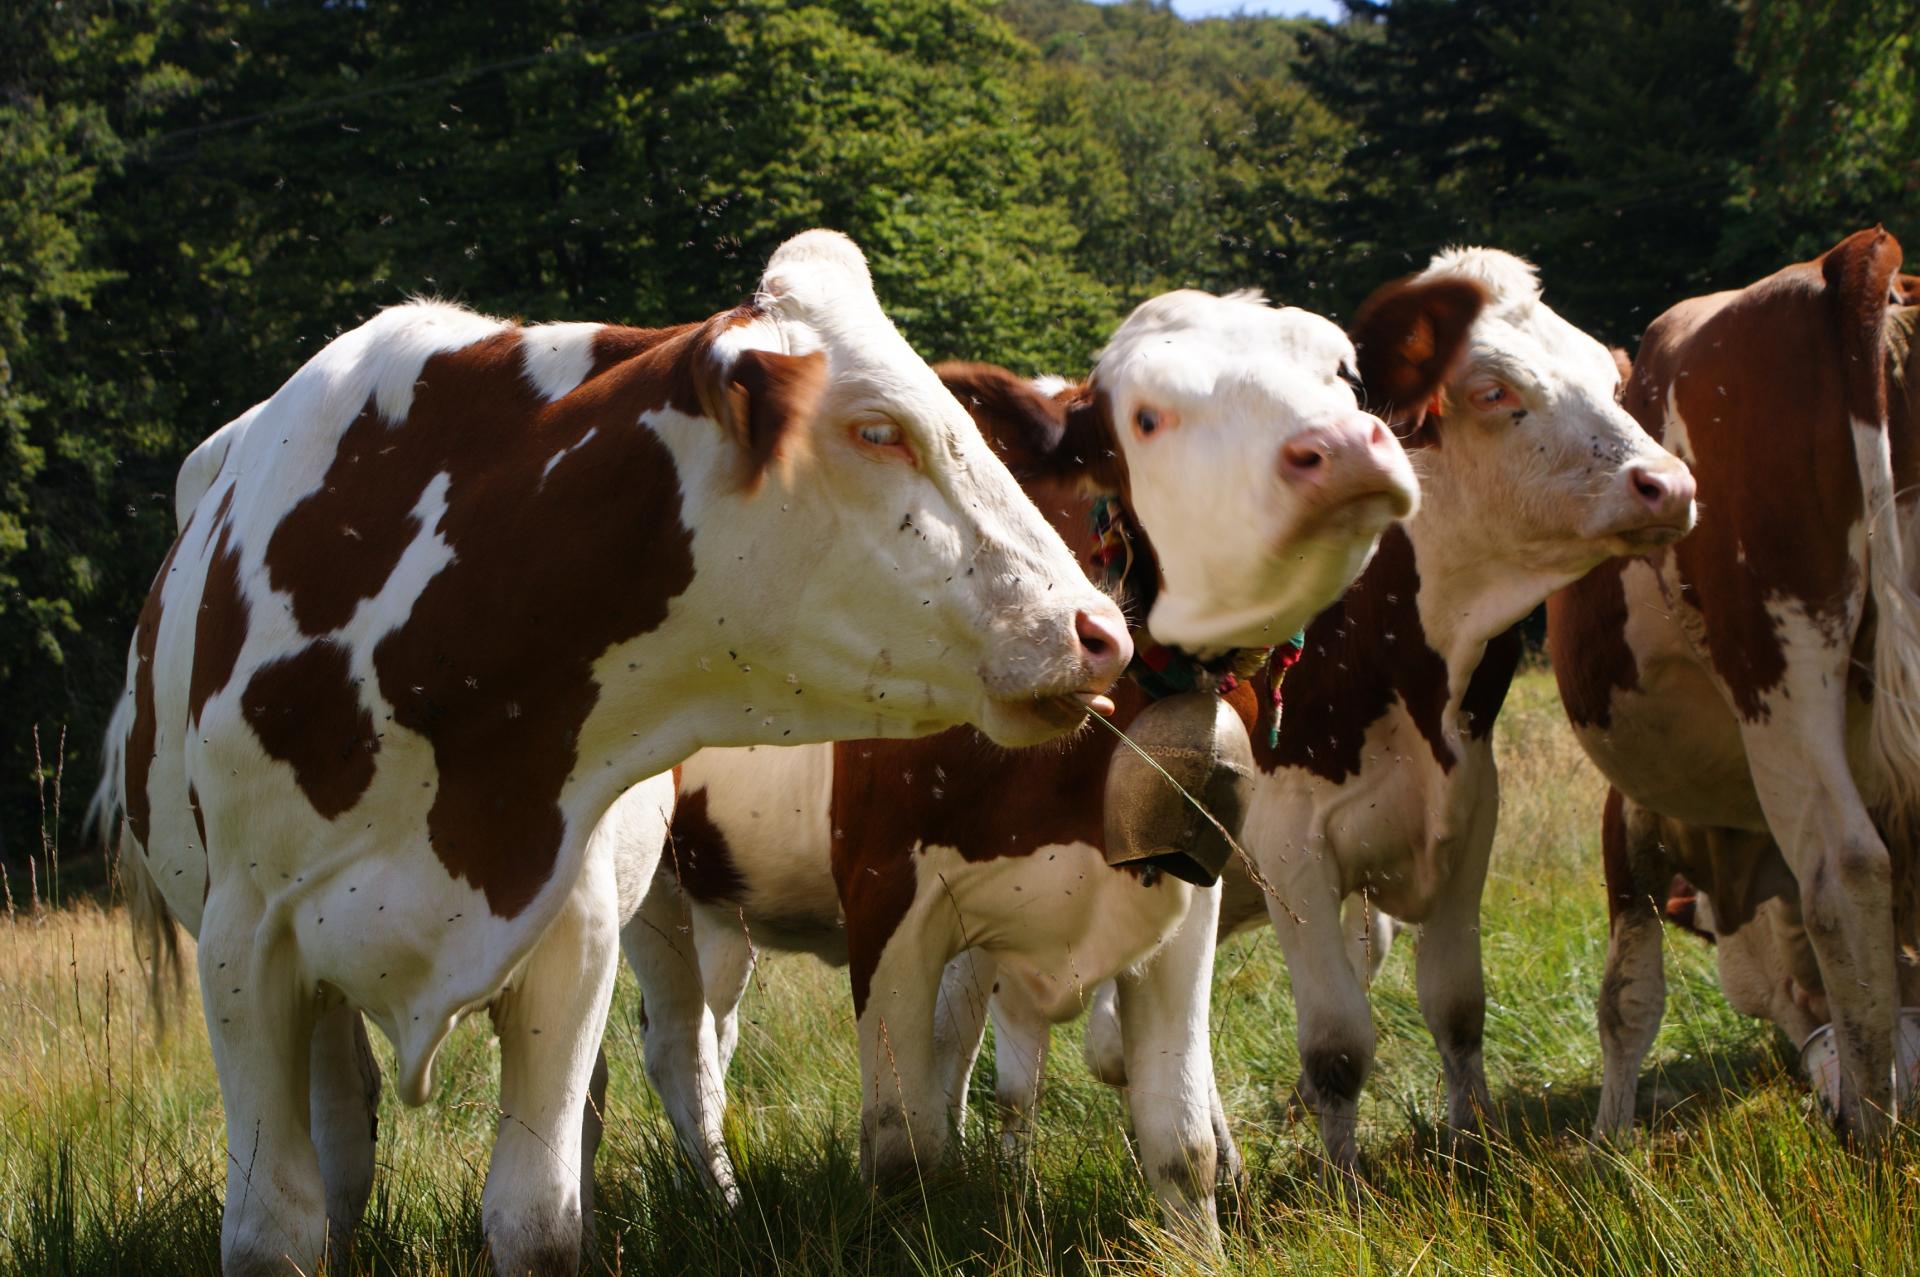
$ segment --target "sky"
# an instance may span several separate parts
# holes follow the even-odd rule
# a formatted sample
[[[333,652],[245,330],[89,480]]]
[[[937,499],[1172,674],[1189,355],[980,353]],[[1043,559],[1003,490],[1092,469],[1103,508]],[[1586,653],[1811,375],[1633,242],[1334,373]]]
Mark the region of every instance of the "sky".
[[[1180,16],[1190,19],[1226,15],[1241,11],[1253,14],[1303,15],[1336,20],[1342,11],[1338,0],[1173,0],[1172,7]]]

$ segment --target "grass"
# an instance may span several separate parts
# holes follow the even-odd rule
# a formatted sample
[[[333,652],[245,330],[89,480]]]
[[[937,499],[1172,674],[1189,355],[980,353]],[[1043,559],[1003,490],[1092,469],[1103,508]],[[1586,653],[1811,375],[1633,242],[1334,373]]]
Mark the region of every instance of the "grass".
[[[1602,1149],[1586,1138],[1600,1070],[1593,1008],[1606,944],[1597,836],[1600,784],[1567,734],[1547,675],[1522,676],[1500,726],[1506,807],[1484,908],[1490,1005],[1485,1056],[1503,1124],[1482,1175],[1455,1171],[1437,1150],[1438,1065],[1413,993],[1411,936],[1397,945],[1373,997],[1382,1046],[1361,1107],[1366,1186],[1351,1204],[1321,1189],[1312,1126],[1293,1120],[1284,1101],[1297,1070],[1289,981],[1270,935],[1243,937],[1222,953],[1215,982],[1215,1047],[1226,1098],[1249,1168],[1249,1192],[1229,1207],[1224,1260],[1194,1255],[1160,1228],[1124,1138],[1123,1106],[1080,1067],[1077,1027],[1059,1031],[1031,1164],[1001,1163],[989,1135],[991,1062],[975,1077],[977,1099],[958,1164],[912,1190],[876,1200],[856,1174],[857,1060],[844,976],[805,959],[768,959],[747,997],[729,1121],[747,1205],[729,1218],[680,1177],[667,1124],[641,1073],[638,993],[624,975],[611,1022],[608,1136],[599,1161],[602,1272],[931,1273],[1751,1273],[1920,1273],[1920,1136],[1902,1130],[1887,1155],[1861,1162],[1814,1124],[1783,1042],[1727,1009],[1712,980],[1710,953],[1686,936],[1668,935],[1669,1014],[1642,1085],[1643,1128],[1628,1146]],[[169,1036],[156,1036],[122,915],[85,903],[0,922],[0,1274],[216,1273],[223,1141],[218,1093],[194,994]],[[478,1203],[493,1120],[495,1064],[484,1018],[463,1027],[448,1048],[436,1104],[417,1111],[382,1102],[381,1172],[354,1266],[373,1273],[485,1273]]]

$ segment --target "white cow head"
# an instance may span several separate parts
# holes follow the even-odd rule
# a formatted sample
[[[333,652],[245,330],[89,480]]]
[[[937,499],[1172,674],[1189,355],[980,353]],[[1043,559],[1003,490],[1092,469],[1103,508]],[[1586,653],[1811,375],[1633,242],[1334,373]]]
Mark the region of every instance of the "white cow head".
[[[1029,744],[1071,726],[1125,667],[1132,650],[1119,609],[1088,581],[1058,535],[1040,516],[957,401],[882,313],[863,256],[847,237],[813,230],[786,242],[769,261],[757,298],[759,316],[715,338],[715,359],[732,363],[720,376],[714,411],[746,441],[747,482],[734,484],[734,527],[716,569],[733,572],[738,554],[776,581],[750,624],[819,713],[832,706],[835,718],[811,731],[842,735],[909,735],[971,720],[1002,744]],[[806,642],[781,640],[803,628]]]
[[[1361,409],[1344,374],[1353,368],[1354,346],[1334,323],[1300,309],[1270,309],[1256,294],[1179,291],[1152,299],[1133,311],[1100,356],[1089,383],[1096,401],[1105,405],[1113,443],[1124,463],[1126,499],[1151,537],[1162,580],[1146,626],[1160,642],[1200,650],[1282,641],[1340,594],[1362,569],[1386,525],[1413,512],[1418,492],[1406,455],[1383,422]]]
[[[1691,529],[1694,519],[1694,480],[1685,465],[1655,442],[1616,401],[1624,370],[1607,348],[1563,319],[1544,303],[1533,266],[1503,251],[1469,247],[1443,252],[1414,281],[1469,279],[1485,289],[1488,303],[1471,330],[1466,353],[1427,405],[1427,418],[1408,439],[1428,504],[1422,519],[1442,528],[1451,552],[1493,570],[1516,570],[1528,579],[1517,595],[1533,598],[1576,578],[1609,556],[1643,552],[1670,543]]]

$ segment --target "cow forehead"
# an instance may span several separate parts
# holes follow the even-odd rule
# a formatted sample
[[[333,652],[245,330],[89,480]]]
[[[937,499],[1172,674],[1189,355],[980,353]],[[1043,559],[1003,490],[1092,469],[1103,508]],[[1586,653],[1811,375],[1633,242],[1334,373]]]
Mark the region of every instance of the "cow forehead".
[[[1494,364],[1517,374],[1603,393],[1610,398],[1619,375],[1607,347],[1557,314],[1545,301],[1534,265],[1513,254],[1486,247],[1460,247],[1438,253],[1419,277],[1422,281],[1445,277],[1465,278],[1481,286],[1487,303],[1470,334],[1468,364]]]
[[[1516,317],[1496,315],[1478,320],[1470,336],[1469,353],[1463,368],[1485,368],[1527,381],[1590,392],[1610,400],[1619,379],[1618,367],[1604,345],[1541,304]]]
[[[1152,299],[1135,310],[1098,357],[1092,383],[1123,400],[1145,398],[1191,406],[1243,397],[1288,403],[1304,393],[1320,395],[1342,367],[1353,365],[1354,349],[1346,334],[1328,319],[1300,309],[1269,307],[1256,292],[1239,292],[1221,296],[1184,289]]]

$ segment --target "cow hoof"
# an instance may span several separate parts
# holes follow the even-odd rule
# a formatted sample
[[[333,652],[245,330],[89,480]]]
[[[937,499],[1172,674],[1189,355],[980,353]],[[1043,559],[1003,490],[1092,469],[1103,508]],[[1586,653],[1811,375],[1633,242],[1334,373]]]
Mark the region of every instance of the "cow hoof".
[[[573,1277],[579,1270],[582,1235],[579,1219],[575,1218],[546,1221],[519,1221],[511,1225],[494,1224],[487,1229],[496,1277]]]

